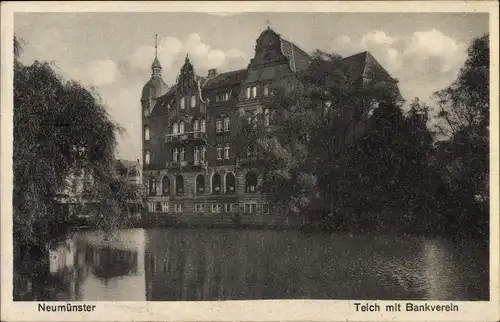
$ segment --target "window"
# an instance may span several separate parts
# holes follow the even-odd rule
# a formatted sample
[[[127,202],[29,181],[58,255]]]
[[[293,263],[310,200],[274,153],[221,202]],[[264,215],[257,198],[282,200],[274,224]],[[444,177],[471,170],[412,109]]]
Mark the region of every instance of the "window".
[[[249,99],[251,94],[251,90],[249,86],[246,90],[246,98]]]
[[[217,145],[216,150],[217,156],[217,160],[222,160],[222,147],[219,145]]]
[[[155,205],[155,212],[161,212],[162,210],[161,204],[160,202],[156,202]]]
[[[169,194],[170,190],[170,181],[168,177],[166,176],[165,175],[162,179],[162,194],[166,195]]]
[[[256,192],[257,182],[257,175],[253,172],[249,172],[246,174],[245,181],[246,181],[245,192]]]
[[[175,121],[172,126],[172,132],[173,134],[177,134],[178,132],[178,125]]]
[[[162,212],[166,212],[165,213],[169,212],[169,203],[167,202],[162,202]]]
[[[199,174],[198,174],[196,178],[196,193],[199,194],[203,194],[205,190],[205,178],[203,175]]]
[[[251,89],[251,98],[255,98],[257,95],[257,88],[256,86],[252,86]]]
[[[219,204],[212,204],[212,213],[220,213],[221,211],[221,205]]]
[[[206,147],[204,146],[198,146],[194,148],[194,159],[195,163],[200,163],[197,161],[205,161],[206,149]]]
[[[262,208],[262,213],[265,214],[269,214],[269,204],[267,203],[263,203]]]
[[[212,185],[213,193],[216,194],[220,194],[221,190],[221,177],[219,173],[215,173],[212,177]]]
[[[227,131],[225,132],[229,131],[230,124],[230,120],[229,117],[225,117],[224,120],[224,131]]]
[[[156,179],[154,177],[150,177],[149,179],[148,186],[149,194],[152,195],[156,195],[157,188]]]
[[[254,203],[245,203],[244,206],[244,212],[247,213],[256,213],[256,204]]]
[[[270,124],[270,116],[269,111],[270,110],[266,109],[264,111],[264,124],[265,126],[269,126]]]
[[[222,122],[221,120],[217,120],[216,123],[216,132],[222,132]]]
[[[225,204],[225,212],[232,212],[233,210],[233,204]]]
[[[174,212],[179,213],[183,212],[182,211],[182,204],[174,204]]]
[[[194,157],[195,165],[200,159],[200,147],[198,146],[197,145],[194,149]]]
[[[150,212],[154,212],[154,203],[148,203],[148,211]]]
[[[203,118],[200,122],[200,131],[204,133],[205,131],[206,133],[206,123],[204,119]]]
[[[148,126],[145,126],[144,131],[144,140],[146,141],[150,140],[150,131]]]
[[[224,147],[224,157],[226,160],[230,158],[230,144],[226,143]]]
[[[146,151],[145,154],[145,164],[148,165],[150,164],[151,154],[150,156],[150,151]]]
[[[185,126],[184,122],[180,122],[179,127],[179,134],[183,134],[185,131]]]
[[[183,148],[180,148],[179,156],[180,162],[186,161],[185,160],[185,148],[181,147]]]
[[[228,172],[225,177],[226,187],[226,192],[229,193],[235,193],[235,176],[232,172]]]
[[[177,148],[173,148],[172,155],[173,162],[178,162],[178,150]]]
[[[198,132],[199,130],[199,122],[200,121],[196,120],[193,122],[193,130],[194,132]]]
[[[195,212],[197,212],[201,213],[205,211],[205,205],[203,204],[195,204]]]
[[[268,96],[269,94],[269,85],[267,84],[263,86],[263,94],[264,96]]]
[[[192,95],[190,100],[190,104],[191,108],[197,107],[196,106],[196,99],[195,95]]]
[[[200,160],[203,161],[207,160],[206,159],[206,148],[207,147],[203,146],[201,148]]]
[[[180,175],[179,174],[176,178],[176,193],[179,194],[183,194],[184,192],[184,181],[182,176]]]
[[[182,97],[180,100],[180,109],[185,109],[185,97]]]

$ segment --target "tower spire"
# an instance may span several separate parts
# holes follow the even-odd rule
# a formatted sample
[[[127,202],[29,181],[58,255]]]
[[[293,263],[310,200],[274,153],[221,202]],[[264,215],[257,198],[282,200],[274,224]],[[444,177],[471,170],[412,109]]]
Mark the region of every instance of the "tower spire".
[[[157,57],[157,44],[158,40],[157,42],[158,34],[155,34],[155,57]]]
[[[158,58],[158,45],[157,34],[155,34],[155,55],[154,60],[151,66],[152,68],[152,75],[155,76],[160,76],[161,74],[161,65]]]

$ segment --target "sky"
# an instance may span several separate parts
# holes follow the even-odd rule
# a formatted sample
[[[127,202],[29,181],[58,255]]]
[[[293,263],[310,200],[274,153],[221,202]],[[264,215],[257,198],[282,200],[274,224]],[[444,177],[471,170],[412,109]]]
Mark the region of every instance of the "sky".
[[[21,59],[24,64],[31,64],[34,60],[51,61],[61,74],[97,89],[112,118],[125,129],[125,133],[117,138],[119,158],[134,160],[140,158],[141,118],[140,94],[143,86],[151,76],[150,66],[154,57],[155,34],[158,34],[158,56],[163,68],[163,78],[170,87],[174,83],[187,53],[198,75],[205,76],[209,68],[216,68],[222,72],[246,67],[254,53],[256,40],[262,31],[269,25],[284,38],[293,42],[308,53],[317,49],[345,56],[368,50],[394,78],[398,79],[402,95],[409,102],[416,96],[432,105],[432,93],[447,86],[455,79],[467,56],[467,48],[473,39],[488,32],[488,14],[482,13],[213,13],[16,13],[14,20],[14,33],[25,42]]]

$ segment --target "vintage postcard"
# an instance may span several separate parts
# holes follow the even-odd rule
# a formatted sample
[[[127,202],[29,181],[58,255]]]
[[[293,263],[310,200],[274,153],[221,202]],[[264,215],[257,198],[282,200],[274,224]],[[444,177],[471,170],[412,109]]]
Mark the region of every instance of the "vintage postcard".
[[[2,2],[1,215],[1,321],[499,321],[498,72],[499,4],[493,1],[453,2],[72,2]]]

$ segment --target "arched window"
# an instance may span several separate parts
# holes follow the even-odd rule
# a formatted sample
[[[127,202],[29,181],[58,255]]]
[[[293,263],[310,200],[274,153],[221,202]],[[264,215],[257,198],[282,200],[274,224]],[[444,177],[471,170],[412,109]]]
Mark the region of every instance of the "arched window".
[[[190,100],[190,104],[191,108],[197,107],[196,106],[196,99],[195,95],[192,95]]]
[[[183,97],[180,99],[180,109],[185,109],[185,99],[187,98]]]
[[[199,127],[199,122],[198,120],[194,120],[193,125],[193,130],[194,132],[198,132],[200,130]]]
[[[185,132],[185,126],[184,122],[180,122],[179,127],[179,133],[182,134]]]
[[[198,174],[196,177],[196,194],[203,194],[205,190],[205,178],[202,174]]]
[[[226,187],[226,192],[231,194],[235,193],[235,177],[234,173],[230,172],[228,172],[225,177]]]
[[[176,178],[176,193],[179,194],[183,194],[184,192],[184,180],[182,176],[180,175],[179,174]]]
[[[206,132],[206,123],[205,119],[202,119],[200,122],[200,131],[202,132]]]
[[[148,165],[150,164],[150,157],[151,159],[150,151],[146,151],[145,154],[145,164]]]
[[[152,195],[156,195],[157,188],[156,179],[154,177],[150,177],[149,179],[148,186],[149,194]]]
[[[148,126],[145,126],[144,129],[144,140],[146,141],[150,140],[150,131]]]
[[[270,114],[268,109],[265,109],[264,112],[264,124],[265,126],[269,126],[270,124]]]
[[[220,174],[216,173],[212,176],[212,192],[215,194],[220,194],[221,190],[221,178]]]
[[[170,191],[170,182],[169,178],[165,175],[162,179],[162,194],[164,195],[168,195]]]
[[[139,175],[139,171],[137,169],[133,168],[129,171],[128,176],[131,177],[138,177]]]
[[[245,192],[256,192],[257,184],[257,175],[253,172],[248,172],[246,175],[245,179],[246,183],[245,188]]]
[[[175,121],[172,126],[172,132],[173,134],[177,134],[178,132],[178,125]]]

